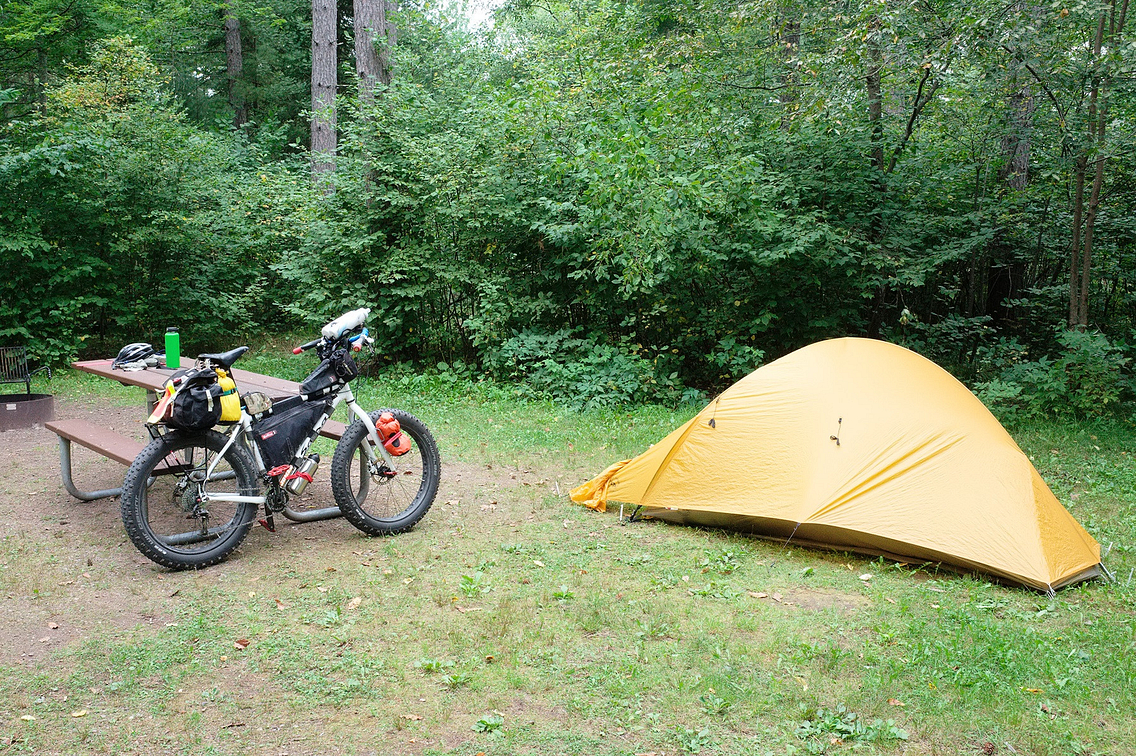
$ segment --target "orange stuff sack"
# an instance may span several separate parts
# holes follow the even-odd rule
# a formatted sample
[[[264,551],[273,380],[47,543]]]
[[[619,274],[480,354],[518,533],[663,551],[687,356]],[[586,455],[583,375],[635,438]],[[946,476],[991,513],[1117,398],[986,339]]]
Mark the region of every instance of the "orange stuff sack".
[[[376,428],[383,442],[387,441],[401,431],[401,426],[398,420],[389,412],[383,412],[380,416],[376,424]]]
[[[394,457],[403,455],[410,451],[411,447],[411,437],[407,434],[400,431],[384,442],[384,446],[388,452]]]

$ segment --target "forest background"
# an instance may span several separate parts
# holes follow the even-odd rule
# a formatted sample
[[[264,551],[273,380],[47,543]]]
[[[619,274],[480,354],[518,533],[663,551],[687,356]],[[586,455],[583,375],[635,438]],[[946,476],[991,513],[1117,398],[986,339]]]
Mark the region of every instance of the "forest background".
[[[410,0],[396,6],[381,0],[0,0],[0,344],[27,344],[36,359],[59,364],[81,355],[107,356],[129,341],[159,341],[166,326],[181,326],[186,352],[309,327],[346,310],[369,304],[381,360],[517,382],[526,391],[581,406],[639,401],[681,402],[724,387],[762,363],[816,340],[841,335],[881,337],[909,346],[954,371],[1004,416],[1130,414],[1136,391],[1136,46],[1126,0],[903,2],[852,0],[510,0],[495,10],[492,24],[471,29],[463,9]]]

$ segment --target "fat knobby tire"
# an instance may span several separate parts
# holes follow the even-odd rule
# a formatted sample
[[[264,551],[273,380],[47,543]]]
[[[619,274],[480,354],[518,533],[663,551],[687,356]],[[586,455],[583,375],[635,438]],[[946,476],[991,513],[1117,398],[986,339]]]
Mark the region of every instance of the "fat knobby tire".
[[[222,449],[228,438],[224,436],[212,430],[198,433],[172,432],[161,438],[153,439],[134,460],[127,472],[121,498],[122,519],[128,536],[141,553],[158,564],[175,570],[200,569],[219,563],[239,546],[247,535],[257,513],[256,504],[241,504],[234,517],[236,521],[233,529],[210,548],[189,552],[163,544],[154,533],[147,522],[147,504],[143,503],[142,495],[147,489],[147,482],[153,470],[172,452],[192,446],[206,448],[215,453]],[[242,445],[234,443],[226,453],[224,458],[236,474],[241,494],[256,496],[259,492],[259,483],[255,463]],[[154,506],[169,506],[165,503],[154,502]]]
[[[356,459],[359,447],[367,438],[367,427],[358,419],[352,422],[337,445],[330,471],[333,495],[342,513],[349,522],[364,533],[376,536],[399,534],[408,531],[427,514],[436,496],[441,475],[441,461],[435,440],[425,424],[409,413],[395,409],[382,409],[369,414],[375,423],[383,412],[391,412],[399,422],[402,431],[408,433],[418,449],[422,459],[422,483],[413,501],[399,516],[385,519],[371,516],[358,504],[351,489],[350,468]]]

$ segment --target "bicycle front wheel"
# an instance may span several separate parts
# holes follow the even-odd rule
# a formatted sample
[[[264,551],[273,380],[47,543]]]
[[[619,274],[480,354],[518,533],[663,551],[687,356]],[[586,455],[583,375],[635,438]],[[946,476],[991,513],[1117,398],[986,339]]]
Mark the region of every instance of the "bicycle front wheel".
[[[255,464],[243,446],[235,443],[218,459],[228,438],[214,431],[201,433],[172,433],[151,441],[133,462],[126,475],[121,500],[122,519],[128,536],[141,553],[158,564],[175,569],[200,569],[221,561],[241,544],[257,513],[257,504],[216,501],[201,503],[203,494],[259,495],[259,484]]]
[[[410,451],[392,459],[393,465],[389,467],[376,449],[378,463],[373,467],[364,448],[372,444],[365,425],[357,420],[349,426],[336,448],[331,467],[331,480],[334,497],[342,513],[355,527],[371,535],[384,535],[400,533],[410,529],[426,514],[435,499],[440,479],[441,466],[440,457],[435,441],[426,426],[411,414],[400,410],[382,410],[371,413],[371,419],[376,422],[383,412],[391,412],[400,423],[402,432],[410,436],[412,443]]]

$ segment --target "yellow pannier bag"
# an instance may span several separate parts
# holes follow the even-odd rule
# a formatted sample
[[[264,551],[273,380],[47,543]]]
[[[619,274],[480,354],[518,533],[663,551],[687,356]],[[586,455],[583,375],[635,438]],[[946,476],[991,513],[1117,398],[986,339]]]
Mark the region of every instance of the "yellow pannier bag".
[[[224,370],[220,368],[214,368],[218,378],[218,384],[222,390],[221,401],[222,414],[221,412],[220,422],[237,422],[240,418],[240,401],[235,382],[231,376]]]

